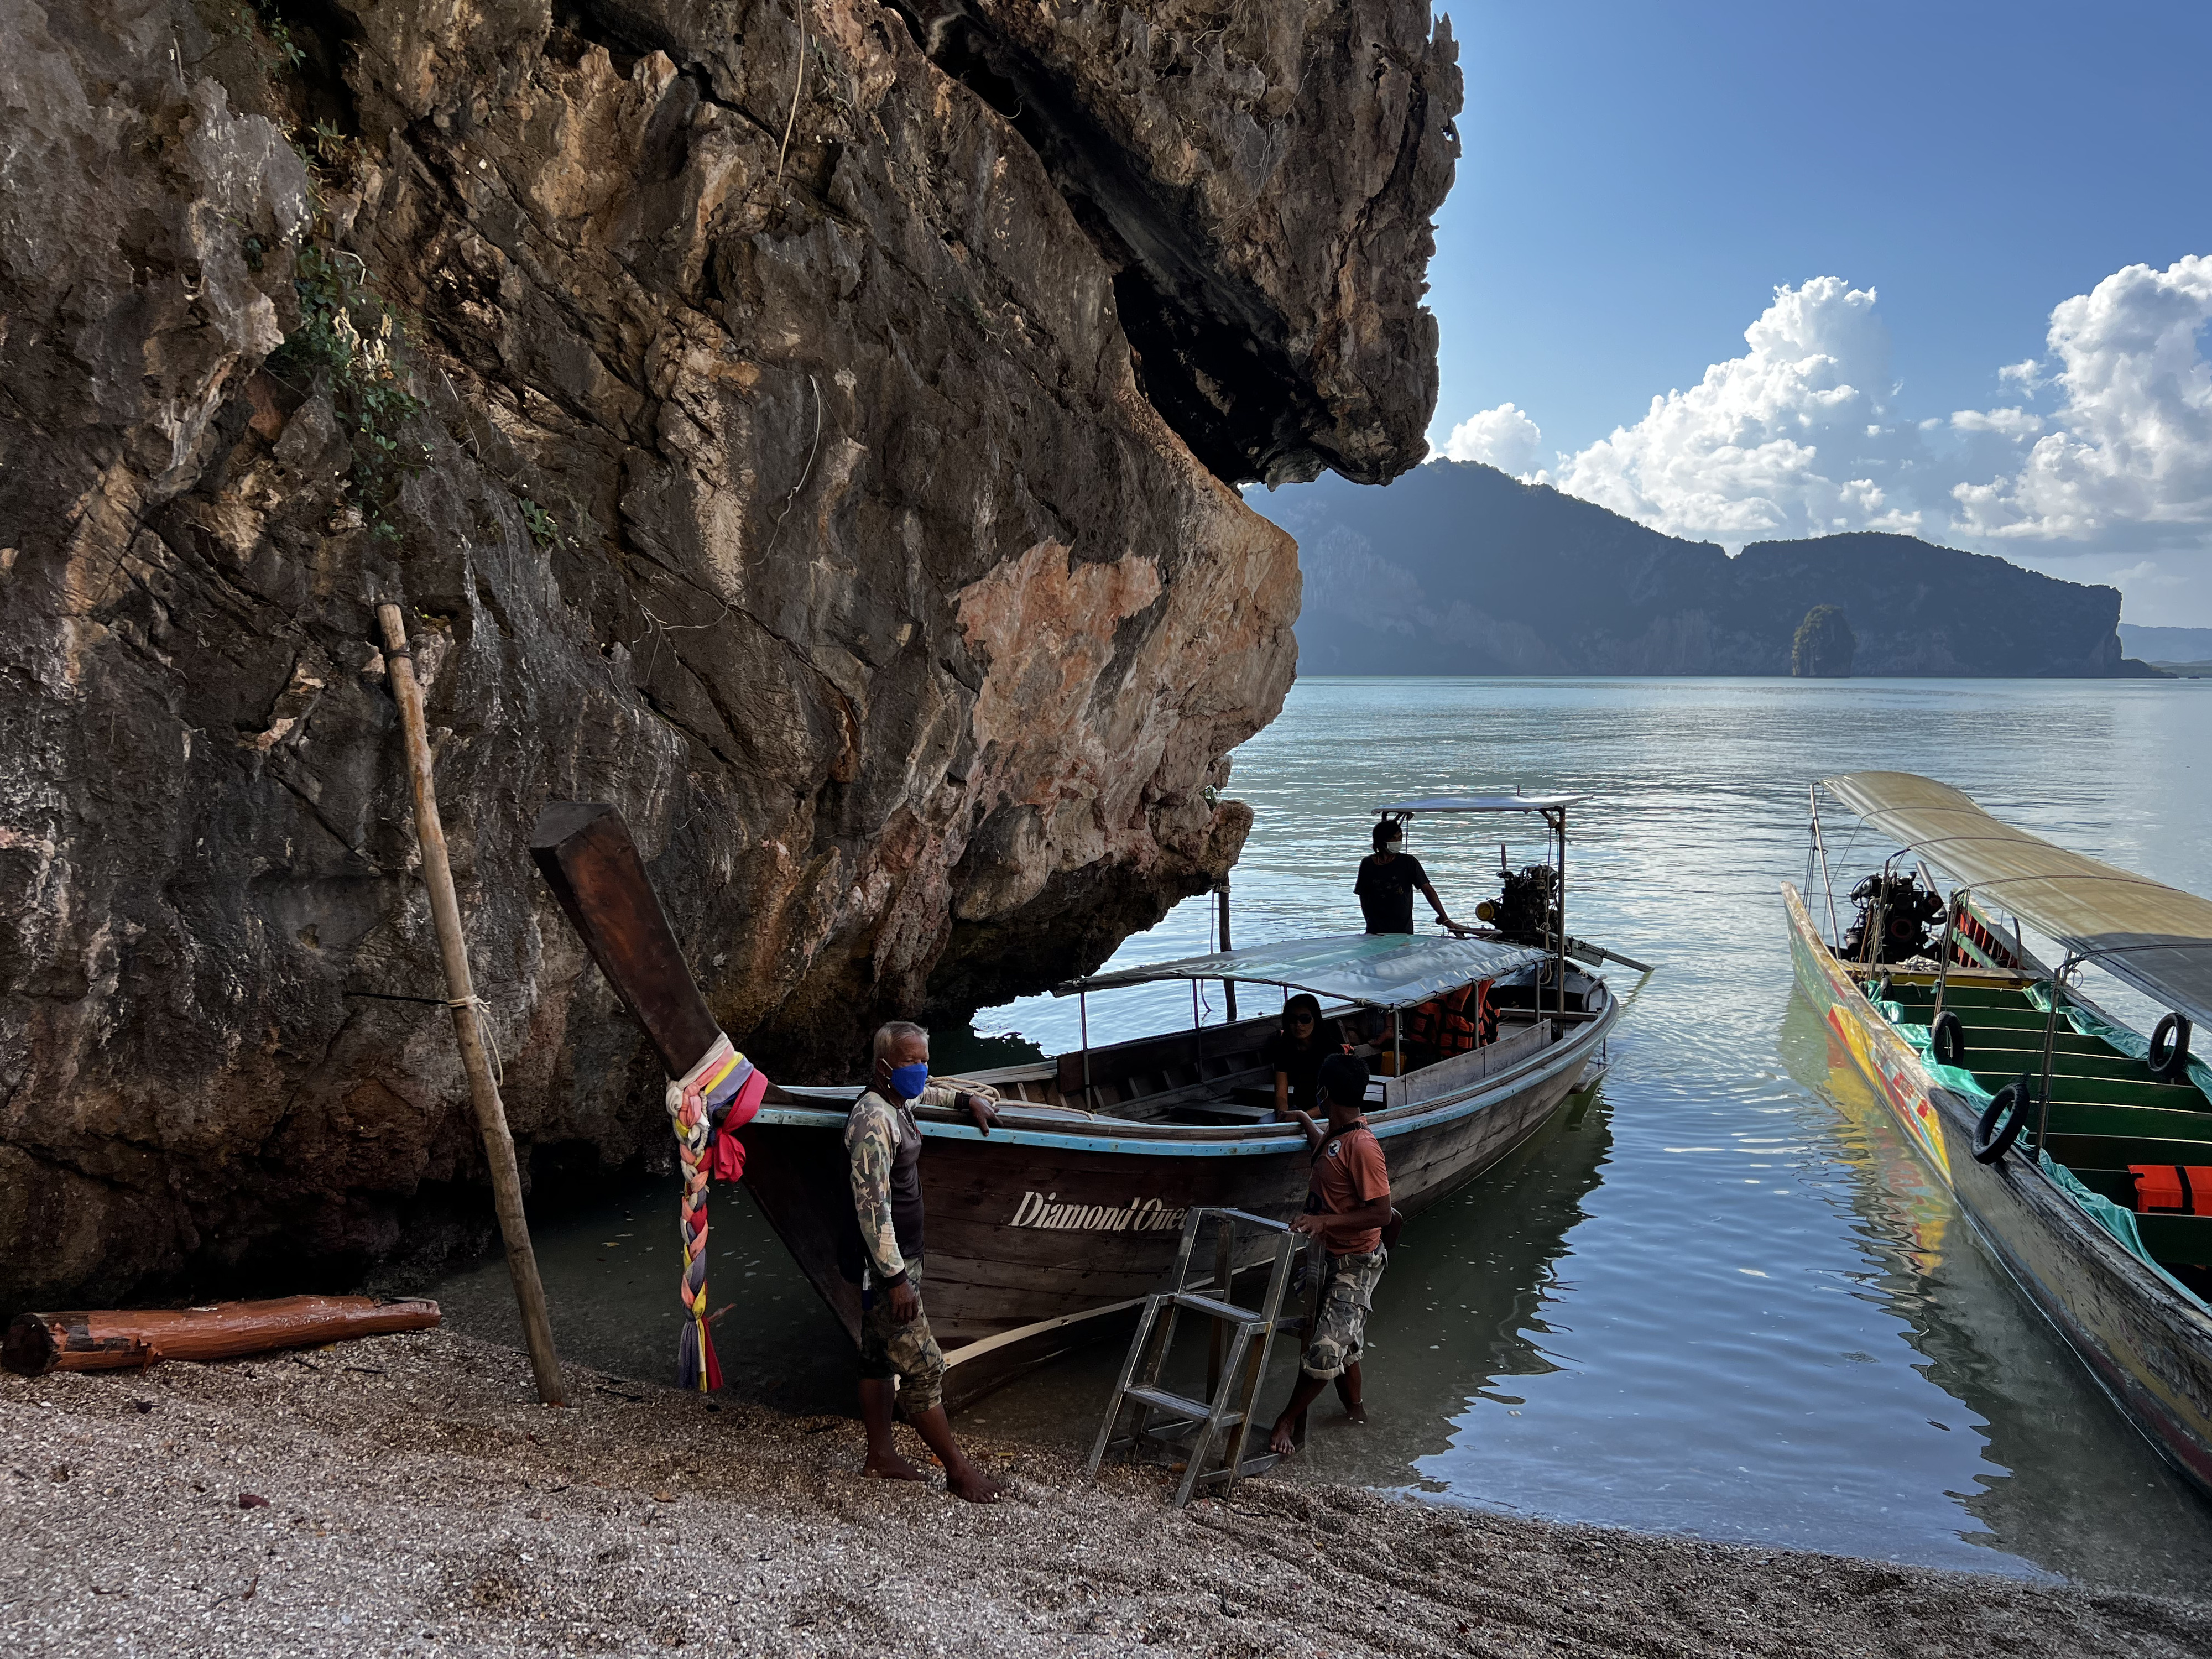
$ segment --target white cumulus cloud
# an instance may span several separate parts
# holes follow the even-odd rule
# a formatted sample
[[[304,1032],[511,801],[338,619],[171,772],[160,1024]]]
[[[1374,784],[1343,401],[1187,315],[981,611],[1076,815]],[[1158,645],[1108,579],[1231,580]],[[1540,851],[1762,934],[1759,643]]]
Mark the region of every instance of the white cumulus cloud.
[[[2130,617],[2212,621],[2212,375],[2203,343],[2212,320],[2212,255],[2185,257],[2164,270],[2132,264],[2051,310],[2044,354],[1995,370],[2010,404],[1937,416],[1901,408],[1875,293],[1829,275],[1775,289],[1773,303],[1746,330],[1744,353],[1710,367],[1698,385],[1653,398],[1642,417],[1533,477],[1667,532],[1738,548],[1749,542],[1867,530],[1901,532],[2021,560],[2075,580],[2112,581],[2128,595]],[[1541,435],[1528,416],[1508,403],[1455,427],[1443,453],[1528,476]]]
[[[2100,543],[2156,528],[2212,526],[2212,369],[2200,349],[2203,332],[2212,318],[2212,257],[2191,256],[2160,272],[2141,264],[2125,268],[2053,309],[2049,328],[2047,359],[2058,366],[2050,380],[2063,394],[2063,404],[2017,469],[1984,483],[1961,483],[1954,487],[1959,529],[1972,536]],[[2036,363],[2002,371],[2033,387]]]
[[[2016,439],[2041,433],[2045,423],[2042,418],[2014,406],[1984,411],[1964,410],[1954,412],[1950,422],[1954,429],[1963,433],[1989,434],[2008,439]]]
[[[1917,428],[1890,414],[1889,337],[1875,312],[1876,293],[1823,276],[1796,288],[1778,287],[1772,305],[1745,331],[1746,354],[1710,368],[1698,386],[1654,398],[1644,418],[1561,462],[1556,486],[1675,535],[1715,540],[1735,549],[1751,540],[1825,534],[1844,529],[1920,530],[1922,515],[1896,496],[1899,477],[1917,461],[1921,442]]]
[[[1449,460],[1482,462],[1516,476],[1527,473],[1535,460],[1541,436],[1538,424],[1510,401],[1480,412],[1453,427],[1442,453]]]

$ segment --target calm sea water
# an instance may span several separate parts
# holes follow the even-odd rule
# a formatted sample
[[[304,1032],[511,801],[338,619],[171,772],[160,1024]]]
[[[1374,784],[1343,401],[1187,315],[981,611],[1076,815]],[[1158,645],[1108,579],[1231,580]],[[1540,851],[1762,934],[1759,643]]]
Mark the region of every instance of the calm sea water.
[[[1613,1042],[1608,1075],[1504,1165],[1410,1223],[1377,1297],[1366,1363],[1369,1425],[1346,1429],[1326,1397],[1292,1478],[1328,1478],[1542,1516],[2109,1584],[2199,1591],[2212,1577],[2212,1510],[2166,1467],[2017,1293],[1793,991],[1776,888],[1804,875],[1807,784],[1827,772],[1881,767],[1939,775],[2026,828],[2180,886],[2212,892],[2212,773],[2203,743],[2212,683],[1322,680],[1300,682],[1279,721],[1238,751],[1232,790],[1255,807],[1257,824],[1232,882],[1239,944],[1359,927],[1350,884],[1376,805],[1401,795],[1504,787],[1589,793],[1571,826],[1571,927],[1657,966]],[[669,1376],[675,1331],[672,1181],[615,1188],[597,1209],[540,1227],[540,1253],[564,1352],[622,1374]],[[851,1386],[843,1340],[750,1206],[717,1198],[713,1291],[732,1384],[752,1394],[816,1408]],[[976,1427],[1078,1444],[1092,1433],[1117,1353],[1092,1352],[1016,1386],[968,1414]],[[1501,833],[1516,865],[1540,855],[1540,836],[1514,822],[1419,823],[1410,842],[1459,915],[1493,890]],[[1188,992],[1153,988],[1091,1000],[1094,1041],[1190,1018]],[[512,1337],[503,1267],[495,1258],[440,1288],[460,1327]],[[1073,1003],[1036,997],[977,1017],[976,1030],[1061,1049],[1076,1041]],[[1123,948],[1124,962],[1208,949],[1211,903],[1196,900]],[[1889,851],[1833,820],[1838,888]],[[2107,981],[2094,990],[2130,1015],[2146,1012]]]

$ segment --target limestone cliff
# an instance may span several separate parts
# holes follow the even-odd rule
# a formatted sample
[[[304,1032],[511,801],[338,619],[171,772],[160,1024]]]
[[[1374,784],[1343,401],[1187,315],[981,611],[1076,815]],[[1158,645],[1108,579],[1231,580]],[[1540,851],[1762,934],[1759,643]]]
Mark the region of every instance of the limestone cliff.
[[[1230,487],[1251,477],[1386,477],[1416,460],[1434,392],[1433,325],[1419,304],[1429,229],[1455,154],[1456,51],[1419,0],[887,4],[865,0],[0,0],[0,1302],[119,1294],[138,1285],[336,1276],[430,1226],[478,1164],[442,1008],[423,908],[371,602],[403,599],[421,644],[456,873],[523,1146],[611,1163],[659,1142],[650,1060],[531,874],[523,838],[546,799],[608,799],[629,820],[719,1014],[786,1076],[846,1073],[855,1036],[884,1013],[968,1007],[1092,963],[1234,859],[1249,814],[1215,798],[1231,748],[1274,714],[1293,671],[1294,546]]]

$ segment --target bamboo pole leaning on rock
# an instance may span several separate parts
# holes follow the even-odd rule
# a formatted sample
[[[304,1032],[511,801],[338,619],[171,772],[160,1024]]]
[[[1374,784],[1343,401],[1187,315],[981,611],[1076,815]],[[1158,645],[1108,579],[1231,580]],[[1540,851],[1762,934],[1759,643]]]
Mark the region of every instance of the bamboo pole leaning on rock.
[[[391,684],[401,712],[424,882],[428,892],[453,1019],[489,1164],[498,1216],[538,1391],[546,1405],[565,1405],[563,1387],[539,1275],[528,1231],[513,1139],[485,1047],[437,803],[420,686],[416,678],[400,607],[386,602],[377,606]]]
[[[167,1360],[210,1360],[435,1327],[441,1320],[436,1303],[416,1298],[386,1301],[373,1297],[301,1295],[269,1300],[222,1303],[210,1306],[165,1310],[96,1310],[18,1314],[0,1341],[0,1362],[19,1376],[40,1376],[48,1371],[143,1368]]]

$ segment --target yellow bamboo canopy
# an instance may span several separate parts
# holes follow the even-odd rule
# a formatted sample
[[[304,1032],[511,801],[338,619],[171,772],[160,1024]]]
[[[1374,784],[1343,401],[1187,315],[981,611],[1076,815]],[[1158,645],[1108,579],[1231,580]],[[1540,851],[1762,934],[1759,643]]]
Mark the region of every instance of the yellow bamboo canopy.
[[[1970,889],[1975,896],[2002,907],[2083,959],[2094,963],[2148,997],[2200,1024],[2212,1022],[2212,902],[2067,849],[1992,817],[1959,789],[1908,772],[1869,771],[1823,779],[1821,787],[1844,806]]]

